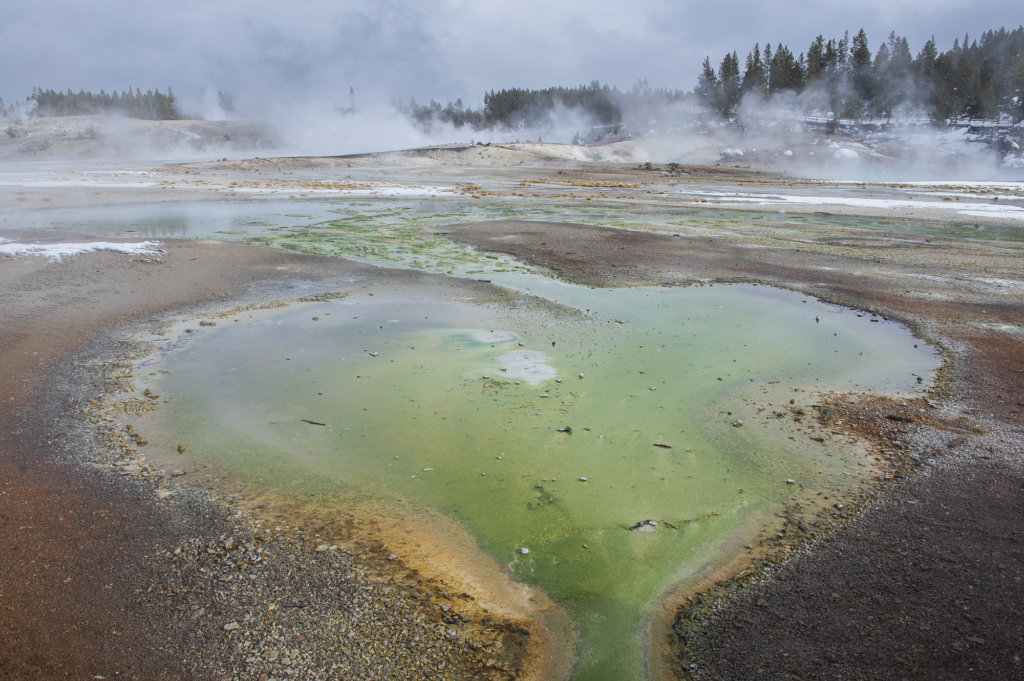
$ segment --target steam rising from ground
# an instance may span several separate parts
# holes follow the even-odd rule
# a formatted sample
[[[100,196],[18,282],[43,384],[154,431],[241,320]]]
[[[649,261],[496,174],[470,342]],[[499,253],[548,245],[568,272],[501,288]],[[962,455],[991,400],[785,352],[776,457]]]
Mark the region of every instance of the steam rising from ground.
[[[535,117],[536,125],[477,129],[467,125],[458,127],[435,118],[422,123],[409,118],[404,107],[381,99],[280,101],[260,111],[266,123],[242,119],[240,112],[226,110],[224,96],[209,88],[200,99],[183,101],[183,110],[204,116],[205,121],[144,121],[113,116],[38,118],[27,105],[16,108],[15,116],[0,124],[0,158],[130,158],[142,160],[200,160],[281,155],[330,156],[397,150],[443,144],[539,142],[568,145],[575,140],[584,143],[562,150],[531,146],[535,158],[622,163],[722,164],[821,179],[889,180],[959,179],[972,181],[1024,177],[1019,138],[1023,128],[938,125],[908,109],[896,110],[889,119],[864,122],[835,121],[826,110],[825,94],[814,90],[776,95],[769,100],[750,93],[742,101],[733,120],[726,123],[697,104],[693,97],[666,97],[663,91],[642,91],[624,101],[619,126],[606,126],[583,110],[557,105]]]

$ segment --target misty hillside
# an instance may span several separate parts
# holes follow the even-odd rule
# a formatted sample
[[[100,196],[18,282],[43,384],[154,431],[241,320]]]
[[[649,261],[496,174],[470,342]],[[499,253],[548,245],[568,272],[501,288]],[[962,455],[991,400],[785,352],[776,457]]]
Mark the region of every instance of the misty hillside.
[[[198,153],[246,153],[280,147],[280,142],[275,131],[265,123],[257,121],[142,120],[117,116],[64,116],[60,117],[33,117],[0,121],[0,159],[81,157],[102,158],[166,158],[187,157]]]
[[[485,93],[481,110],[466,109],[460,100],[443,106],[439,103],[399,105],[402,112],[421,130],[437,133],[447,128],[504,140],[535,138],[584,145],[603,145],[628,140],[689,137],[712,133],[724,146],[719,149],[722,160],[749,159],[758,147],[791,157],[805,147],[805,161],[821,166],[823,156],[864,157],[942,166],[968,159],[989,167],[1020,168],[1024,109],[1024,27],[984,31],[979,40],[959,39],[944,53],[929,39],[914,57],[907,39],[893,33],[873,51],[865,31],[838,39],[813,38],[807,51],[796,55],[784,44],[754,46],[741,66],[737,51],[726,54],[716,71],[707,57],[694,92],[650,88],[644,80],[626,92],[595,81],[589,85],[529,90],[515,88]],[[813,149],[821,141],[836,144],[836,134],[848,140],[846,151]]]

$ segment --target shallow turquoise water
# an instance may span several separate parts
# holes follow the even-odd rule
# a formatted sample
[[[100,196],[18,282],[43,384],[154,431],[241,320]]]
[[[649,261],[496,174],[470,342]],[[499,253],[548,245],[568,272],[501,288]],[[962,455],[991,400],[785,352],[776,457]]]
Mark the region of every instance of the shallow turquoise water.
[[[524,581],[539,585],[568,609],[581,636],[576,679],[630,679],[644,676],[644,620],[664,590],[721,555],[721,546],[793,495],[812,506],[818,493],[849,489],[859,478],[851,448],[837,441],[824,448],[767,415],[786,404],[810,404],[813,391],[853,389],[911,393],[928,384],[939,358],[900,327],[768,287],[722,286],[686,288],[592,289],[509,272],[489,276],[539,297],[514,305],[480,304],[427,291],[380,287],[355,291],[343,300],[245,314],[180,338],[146,363],[155,389],[171,402],[141,422],[157,452],[187,441],[186,461],[215,465],[285,498],[318,494],[331,503],[366,502],[405,513],[435,508],[466,527],[484,550]],[[627,529],[645,518],[660,521],[658,532],[642,533]]]

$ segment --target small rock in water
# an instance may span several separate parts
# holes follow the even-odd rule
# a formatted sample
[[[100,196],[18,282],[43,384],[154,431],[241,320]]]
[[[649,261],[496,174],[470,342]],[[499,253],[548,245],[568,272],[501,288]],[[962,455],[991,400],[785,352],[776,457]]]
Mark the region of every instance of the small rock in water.
[[[580,373],[578,377],[581,379],[584,378],[584,374],[582,373]]]
[[[378,353],[376,352],[370,352],[369,355],[373,357],[379,356],[378,355]]]
[[[654,445],[652,446],[663,448],[672,448],[672,446],[666,443],[654,443]]]
[[[185,331],[185,333],[193,333],[194,331],[194,329],[190,328],[186,328]]]
[[[581,477],[578,479],[582,482],[587,482],[587,478],[585,477]]]
[[[653,387],[653,386],[648,389],[651,391],[655,391],[656,389],[656,387]]]
[[[586,432],[591,430],[591,427],[585,427]]]
[[[557,429],[557,432],[564,432],[571,435],[572,434],[572,430],[571,426],[567,426]]]
[[[139,437],[136,441],[136,445],[139,447],[144,447],[148,445],[148,441],[147,439],[143,437]]]
[[[183,444],[179,444],[177,448],[177,451],[180,453],[184,453],[186,449],[184,445]]]
[[[529,549],[525,547],[521,547],[518,552],[522,555],[525,555],[530,553]]]
[[[424,468],[423,471],[426,472],[434,471],[434,469],[432,468]]]
[[[743,425],[743,421],[741,420],[737,420],[732,423],[733,427],[742,427]]]
[[[560,379],[556,379],[556,383],[560,383],[563,381]]]
[[[791,485],[796,484],[795,480],[791,479],[787,479],[786,482],[786,483]]]
[[[548,394],[540,394],[539,397],[542,398],[547,398],[548,396]]]
[[[318,321],[319,319],[319,317],[313,317],[312,320],[314,321]]]
[[[658,521],[652,519],[648,519],[639,522],[636,524],[630,527],[630,530],[647,533],[657,532],[658,526]]]

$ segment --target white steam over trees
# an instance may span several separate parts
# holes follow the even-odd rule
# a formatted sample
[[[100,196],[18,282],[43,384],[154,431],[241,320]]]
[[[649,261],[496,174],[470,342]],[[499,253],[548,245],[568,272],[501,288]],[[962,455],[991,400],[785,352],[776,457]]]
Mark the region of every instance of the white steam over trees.
[[[933,37],[914,58],[906,38],[892,33],[873,55],[863,28],[850,40],[848,33],[839,40],[816,37],[805,52],[796,57],[785,44],[755,46],[746,58],[741,75],[736,51],[724,55],[717,72],[706,57],[694,92],[704,104],[726,118],[734,116],[742,97],[753,95],[767,100],[784,92],[800,94],[805,110],[826,113],[836,119],[887,119],[900,112],[924,112],[934,121],[1008,118],[1017,123],[1024,118],[1024,26],[1008,32],[1005,28],[984,32],[979,40],[956,40],[950,50],[939,53]]]
[[[624,92],[596,81],[575,88],[557,87],[535,90],[513,88],[485,93],[483,107],[478,110],[464,108],[461,99],[444,107],[433,99],[428,105],[419,105],[413,100],[406,106],[396,106],[425,130],[436,123],[450,124],[457,128],[468,126],[474,130],[542,130],[553,126],[555,121],[563,112],[570,112],[584,120],[595,130],[607,132],[618,129],[633,114],[640,111],[650,111],[682,102],[689,96],[683,91],[651,88],[646,81],[641,81],[628,91]],[[582,139],[589,139],[589,134]]]
[[[97,95],[83,90],[76,94],[70,89],[66,92],[34,88],[27,100],[36,102],[35,114],[39,116],[65,116],[111,114],[118,114],[133,118],[151,120],[177,120],[182,118],[182,113],[178,110],[173,92],[169,86],[166,95],[157,90],[144,93],[137,89],[133,93],[131,88],[118,94],[116,90],[110,95],[102,90]]]

